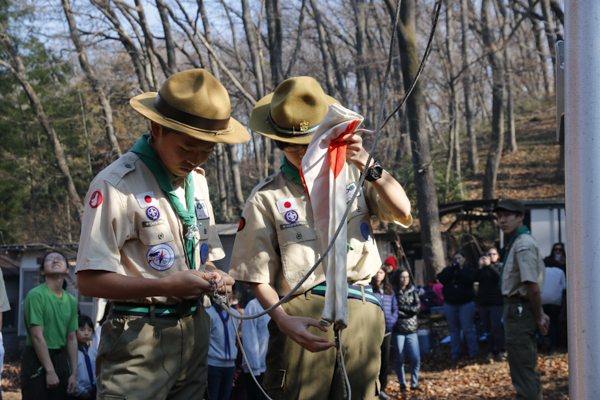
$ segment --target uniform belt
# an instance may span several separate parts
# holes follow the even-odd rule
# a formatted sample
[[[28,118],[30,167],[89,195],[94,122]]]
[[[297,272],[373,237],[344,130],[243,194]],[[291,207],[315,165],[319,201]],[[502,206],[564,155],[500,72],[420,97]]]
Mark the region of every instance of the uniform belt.
[[[503,299],[504,303],[509,304],[517,304],[527,302],[529,302],[529,299],[518,296],[513,296],[507,297],[509,296],[503,296]]]
[[[374,294],[371,286],[361,286],[348,284],[348,298],[351,298],[363,300],[370,302],[379,306],[381,306],[380,302]],[[311,293],[314,294],[324,296],[326,291],[326,284],[325,282],[318,285],[311,289]]]
[[[119,315],[155,317],[158,318],[175,318],[180,319],[195,314],[198,308],[198,299],[193,300],[188,300],[175,304],[151,304],[141,303],[119,302],[113,302],[111,309],[111,313]]]

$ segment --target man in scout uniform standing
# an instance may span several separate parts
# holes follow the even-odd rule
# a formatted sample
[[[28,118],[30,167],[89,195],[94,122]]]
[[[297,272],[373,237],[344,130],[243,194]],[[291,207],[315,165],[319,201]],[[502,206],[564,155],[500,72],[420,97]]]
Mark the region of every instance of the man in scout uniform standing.
[[[525,209],[522,202],[512,199],[502,199],[494,210],[497,215],[499,226],[504,233],[511,238],[505,251],[504,261],[501,272],[501,287],[504,303],[503,317],[508,358],[512,382],[517,392],[517,399],[542,399],[542,390],[538,368],[536,330],[546,336],[549,325],[549,318],[543,311],[541,297],[541,292],[544,286],[545,267],[535,240],[528,229],[523,223]]]
[[[112,300],[111,314],[102,329],[97,361],[97,382],[98,398],[157,399],[202,399],[206,389],[208,343],[210,334],[210,319],[199,301],[209,289],[208,277],[214,277],[223,289],[235,281],[217,269],[211,261],[223,258],[224,253],[217,234],[204,171],[198,167],[207,160],[216,143],[240,143],[249,140],[249,134],[237,121],[230,117],[230,100],[225,88],[207,70],[195,69],[174,74],[162,86],[159,93],[147,93],[131,98],[130,105],[151,121],[152,132],[143,136],[133,148],[99,174],[91,184],[86,199],[77,265],[78,287],[83,295],[105,298]]]
[[[317,82],[310,77],[296,77],[282,82],[273,93],[260,100],[254,108],[249,124],[251,129],[274,141],[284,153],[281,169],[254,188],[245,206],[233,250],[230,273],[234,279],[251,283],[257,298],[265,309],[273,305],[296,285],[318,259],[318,245],[311,205],[300,175],[302,161],[313,134],[335,100],[325,94]],[[382,264],[371,230],[370,218],[373,214],[381,220],[407,226],[411,225],[410,204],[400,184],[376,163],[371,164],[365,187],[356,187],[360,174],[366,167],[367,155],[359,135],[346,135],[348,168],[346,194],[347,202],[357,190],[361,192],[352,204],[347,220],[347,232],[348,324],[343,337],[343,355],[352,391],[352,399],[374,399],[378,394],[378,376],[380,368],[380,348],[385,330],[384,315],[368,283]],[[272,399],[340,399],[344,397],[343,374],[337,369],[334,330],[323,327],[319,322],[324,305],[325,275],[319,266],[289,301],[269,313],[272,319],[269,325],[270,336],[263,385]]]

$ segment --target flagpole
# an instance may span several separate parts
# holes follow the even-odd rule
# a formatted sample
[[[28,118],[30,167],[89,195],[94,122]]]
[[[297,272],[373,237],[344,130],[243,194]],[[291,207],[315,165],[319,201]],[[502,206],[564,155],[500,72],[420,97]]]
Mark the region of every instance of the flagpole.
[[[600,0],[567,0],[565,14],[565,177],[568,257],[567,266],[568,319],[569,339],[569,378],[570,398],[576,400],[600,399],[600,106]]]

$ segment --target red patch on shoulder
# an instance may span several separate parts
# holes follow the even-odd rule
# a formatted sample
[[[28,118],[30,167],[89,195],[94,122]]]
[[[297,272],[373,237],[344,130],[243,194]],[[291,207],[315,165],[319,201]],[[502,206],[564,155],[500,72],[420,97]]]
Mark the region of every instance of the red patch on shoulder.
[[[102,204],[103,200],[103,196],[101,192],[99,191],[95,191],[92,195],[89,202],[90,207],[95,208],[96,208]]]
[[[243,217],[241,217],[238,228],[238,232],[242,230],[242,228],[243,230],[246,224],[245,218]]]

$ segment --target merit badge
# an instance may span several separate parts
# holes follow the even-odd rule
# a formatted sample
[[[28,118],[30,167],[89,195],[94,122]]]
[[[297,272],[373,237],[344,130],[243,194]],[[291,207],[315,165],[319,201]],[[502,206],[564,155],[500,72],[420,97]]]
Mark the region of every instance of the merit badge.
[[[149,192],[141,193],[135,196],[139,204],[142,209],[152,206],[157,206],[158,202],[155,197],[152,191]]]
[[[103,198],[102,193],[99,191],[95,191],[92,195],[89,202],[90,207],[95,208],[102,204]]]
[[[295,210],[297,209],[296,200],[292,198],[288,198],[290,199],[279,200],[276,204],[278,209],[280,213],[284,213],[291,210]]]
[[[196,218],[199,219],[207,219],[209,218],[208,209],[206,204],[204,200],[200,199],[200,200],[196,199],[195,202],[195,206]]]
[[[241,217],[238,227],[238,232],[242,230],[242,228],[243,230],[246,224],[246,221],[244,217]]]
[[[287,211],[284,217],[285,217],[285,220],[289,223],[293,223],[297,221],[299,216],[297,212],[292,210],[293,211]]]
[[[369,227],[367,223],[365,222],[364,221],[361,225],[361,232],[366,241],[370,241],[371,239],[371,237]]]
[[[159,271],[163,271],[168,269],[172,267],[174,263],[175,259],[175,255],[174,251],[170,245],[164,244],[160,244],[151,247],[147,253],[147,261],[151,267]]]
[[[353,182],[346,186],[346,203],[348,203],[356,191],[357,190],[357,186],[355,182]],[[360,190],[359,193],[356,197],[360,196]]]
[[[207,243],[202,243],[200,250],[201,263],[204,264],[205,264],[208,258],[209,254],[209,247]]]
[[[146,210],[146,214],[149,219],[154,221],[158,219],[160,217],[160,213],[157,207],[151,206]]]

